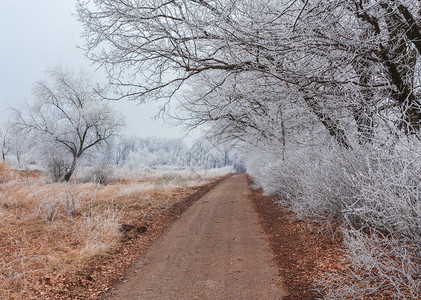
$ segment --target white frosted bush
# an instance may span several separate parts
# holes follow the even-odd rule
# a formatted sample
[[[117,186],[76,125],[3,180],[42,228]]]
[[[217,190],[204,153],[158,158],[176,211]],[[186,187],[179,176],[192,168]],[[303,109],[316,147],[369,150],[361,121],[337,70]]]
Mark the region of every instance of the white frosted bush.
[[[298,156],[294,155],[288,156],[285,160],[279,148],[273,147],[269,147],[262,153],[258,148],[256,152],[251,152],[247,165],[247,172],[254,178],[254,187],[258,188],[262,188],[266,195],[281,195],[288,200],[297,199],[301,190],[298,182],[299,180],[300,167],[296,159]]]
[[[420,292],[421,274],[421,142],[414,138],[401,138],[392,144],[379,146],[375,143],[363,146],[355,145],[351,150],[330,144],[307,147],[287,152],[284,159],[280,150],[267,151],[264,155],[254,154],[253,161],[248,164],[251,175],[255,178],[256,185],[263,188],[267,194],[279,194],[282,203],[287,205],[300,216],[312,216],[319,220],[330,220],[334,219],[342,221],[345,243],[351,263],[350,272],[343,274],[329,274],[324,283],[328,288],[328,299],[358,298],[367,295],[373,296],[382,291],[387,291],[389,297],[405,299]],[[363,233],[362,228],[371,229],[371,234]]]
[[[385,235],[378,231],[371,229],[367,229],[366,232],[348,228],[343,231],[344,239],[350,264],[347,271],[342,273],[338,272],[329,273],[318,283],[325,287],[326,299],[359,299],[365,297],[373,298],[381,294],[388,299],[417,299],[421,291],[420,272],[419,264],[398,237],[391,235]]]

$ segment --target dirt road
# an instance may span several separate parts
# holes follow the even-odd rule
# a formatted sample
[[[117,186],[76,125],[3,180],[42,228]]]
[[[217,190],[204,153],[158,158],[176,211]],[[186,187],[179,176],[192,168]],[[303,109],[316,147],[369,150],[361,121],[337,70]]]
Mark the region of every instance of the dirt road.
[[[187,210],[157,242],[149,249],[131,269],[128,280],[104,298],[107,299],[245,299],[282,299],[282,292],[277,274],[277,270],[272,260],[272,255],[265,240],[256,215],[249,201],[245,196],[249,192],[245,175],[236,175],[223,182]]]

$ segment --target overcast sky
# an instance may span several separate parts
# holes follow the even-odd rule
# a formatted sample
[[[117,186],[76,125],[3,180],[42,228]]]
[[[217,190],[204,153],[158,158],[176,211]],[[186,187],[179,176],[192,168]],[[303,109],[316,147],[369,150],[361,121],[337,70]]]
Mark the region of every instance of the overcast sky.
[[[84,40],[80,37],[82,32],[82,26],[74,15],[76,0],[0,0],[0,79],[0,124],[6,120],[9,114],[8,107],[13,106],[26,99],[32,100],[31,91],[34,82],[46,78],[45,70],[58,64],[78,70],[84,68],[93,72],[94,68],[91,63],[75,45],[84,45]],[[133,102],[119,101],[113,105],[126,116],[127,124],[127,134],[144,137],[154,135],[162,137],[183,137],[185,133],[181,128],[170,127],[161,120],[152,120],[159,108],[158,104],[152,103],[144,105],[137,105]],[[99,81],[103,76],[98,73],[91,76]],[[186,139],[190,142],[194,136]]]

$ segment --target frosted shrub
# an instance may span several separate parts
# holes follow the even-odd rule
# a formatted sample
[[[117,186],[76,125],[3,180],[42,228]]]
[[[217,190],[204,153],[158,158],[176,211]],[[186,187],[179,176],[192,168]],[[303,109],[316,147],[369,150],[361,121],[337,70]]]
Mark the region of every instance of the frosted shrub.
[[[72,216],[76,213],[79,206],[79,199],[81,195],[75,195],[71,192],[69,188],[67,188],[67,189],[64,196],[64,209],[67,216]]]
[[[318,217],[325,216],[335,217],[355,227],[371,225],[379,229],[395,232],[405,236],[410,236],[413,241],[416,236],[421,238],[421,203],[420,199],[421,181],[421,162],[416,153],[409,157],[407,151],[397,148],[399,150],[383,153],[375,149],[359,149],[355,150],[337,149],[319,149],[312,153],[310,149],[302,152],[298,160],[288,159],[285,164],[280,164],[276,171],[263,169],[264,175],[271,178],[259,181],[264,183],[262,187],[277,191],[275,187],[268,187],[268,182],[273,186],[287,184],[286,178],[291,178],[298,197],[291,198],[290,205],[297,212]],[[288,190],[284,187],[279,187],[278,191]]]
[[[114,178],[114,171],[112,167],[111,166],[103,165],[98,165],[93,168],[90,175],[91,181],[95,183],[102,184],[107,184],[111,182]]]
[[[412,162],[402,158],[401,160],[392,159],[384,161],[379,165],[379,169],[373,173],[365,185],[362,186],[361,195],[361,203],[360,207],[350,210],[349,216],[357,216],[366,223],[384,231],[398,234],[402,239],[413,242],[418,246],[415,248],[421,255],[421,201],[420,197],[421,181],[421,164],[417,162]]]
[[[390,235],[387,236],[378,231],[368,228],[364,233],[362,230],[346,229],[343,231],[345,243],[348,251],[348,256],[351,263],[348,267],[348,271],[344,273],[336,272],[326,274],[325,278],[318,284],[325,285],[326,299],[343,299],[347,298],[358,299],[365,297],[373,297],[381,295],[390,299],[417,299],[421,291],[421,283],[419,279],[420,273],[420,265],[397,237]]]
[[[343,156],[349,156],[344,153],[339,156],[337,152],[333,153],[327,146],[317,146],[319,147],[305,148],[288,152],[284,160],[281,154],[274,151],[264,157],[257,158],[256,161],[266,160],[270,154],[269,162],[263,163],[263,161],[258,163],[259,167],[254,168],[255,162],[251,163],[248,167],[250,174],[254,177],[258,187],[262,187],[266,194],[276,194],[281,195],[280,201],[289,206],[293,210],[300,215],[309,215],[319,217],[327,217],[331,219],[334,217],[341,217],[343,212],[353,203],[358,196],[358,188],[353,181],[352,175],[348,171],[352,165],[359,159],[347,160],[343,160]]]
[[[54,219],[58,212],[60,202],[58,200],[52,199],[54,200],[49,199],[41,203],[40,208],[40,209],[44,211],[45,216],[45,220],[49,223],[51,223],[55,220]]]
[[[285,172],[284,168],[275,168],[271,163],[263,167],[262,173],[265,174],[265,179],[261,180],[261,184],[266,194],[270,195],[281,194],[286,196],[290,198],[297,196],[298,189],[296,184],[297,180],[296,176],[291,172]],[[275,160],[272,164],[279,164],[283,162],[279,160]]]
[[[343,220],[349,209],[359,205],[359,200],[361,186],[355,177],[366,173],[367,169],[363,158],[353,155],[347,150],[337,150],[321,149],[314,154],[309,153],[301,162],[302,170],[299,174],[299,180],[302,192],[301,197],[292,204],[293,209],[297,212],[318,217],[326,217],[330,220],[334,218]],[[356,220],[351,221],[356,223]]]
[[[58,182],[62,180],[63,179],[67,169],[65,160],[60,156],[56,156],[52,155],[51,156],[46,159],[45,158],[44,166],[47,173],[50,179],[54,182]]]
[[[421,278],[421,157],[419,151],[421,144],[417,139],[402,138],[391,145],[381,146],[371,145],[362,147],[357,145],[351,150],[332,145],[319,145],[288,152],[284,160],[279,150],[266,152],[265,157],[256,155],[249,164],[250,172],[258,186],[263,188],[267,194],[281,194],[280,201],[287,205],[300,216],[311,216],[319,220],[340,220],[343,224],[343,232],[350,262],[349,271],[344,274],[328,274],[324,283],[327,287],[328,298],[335,299],[369,296],[374,296],[381,292],[386,293],[389,297],[407,299],[420,292]]]
[[[295,159],[299,156],[292,156],[288,159],[284,160],[280,152],[272,148],[264,152],[264,155],[258,151],[255,153],[252,152],[251,157],[247,163],[247,171],[253,178],[255,187],[263,189],[266,195],[281,195],[289,200],[299,198],[300,190],[299,183],[298,185],[300,169]]]
[[[91,182],[99,184],[104,185],[108,184],[115,179],[115,171],[113,167],[108,165],[101,164],[97,164],[99,165],[84,168],[83,172],[82,172],[80,181],[83,182]]]
[[[421,237],[421,201],[420,197],[421,171],[420,155],[415,151],[410,151],[419,141],[411,141],[406,144],[401,143],[385,152],[374,147],[354,150],[338,149],[331,151],[324,158],[318,157],[314,167],[303,172],[300,179],[302,194],[300,199],[296,199],[292,204],[293,209],[299,212],[318,217],[322,216],[341,220],[344,224],[345,244],[348,250],[351,263],[351,272],[347,273],[347,278],[334,281],[343,285],[332,288],[330,294],[332,299],[343,298],[347,295],[356,298],[383,292],[394,298],[406,299],[418,294],[420,289]],[[371,232],[367,234],[356,229],[369,228]]]

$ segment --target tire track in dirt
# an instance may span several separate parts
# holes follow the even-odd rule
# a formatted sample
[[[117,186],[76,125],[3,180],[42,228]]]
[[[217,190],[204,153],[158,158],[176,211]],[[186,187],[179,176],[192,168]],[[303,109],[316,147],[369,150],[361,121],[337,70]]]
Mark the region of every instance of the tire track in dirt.
[[[225,180],[189,208],[170,228],[139,260],[129,271],[129,279],[115,290],[108,294],[104,299],[280,299],[283,295],[273,258],[249,199],[246,197],[248,190],[246,175],[237,175]]]

